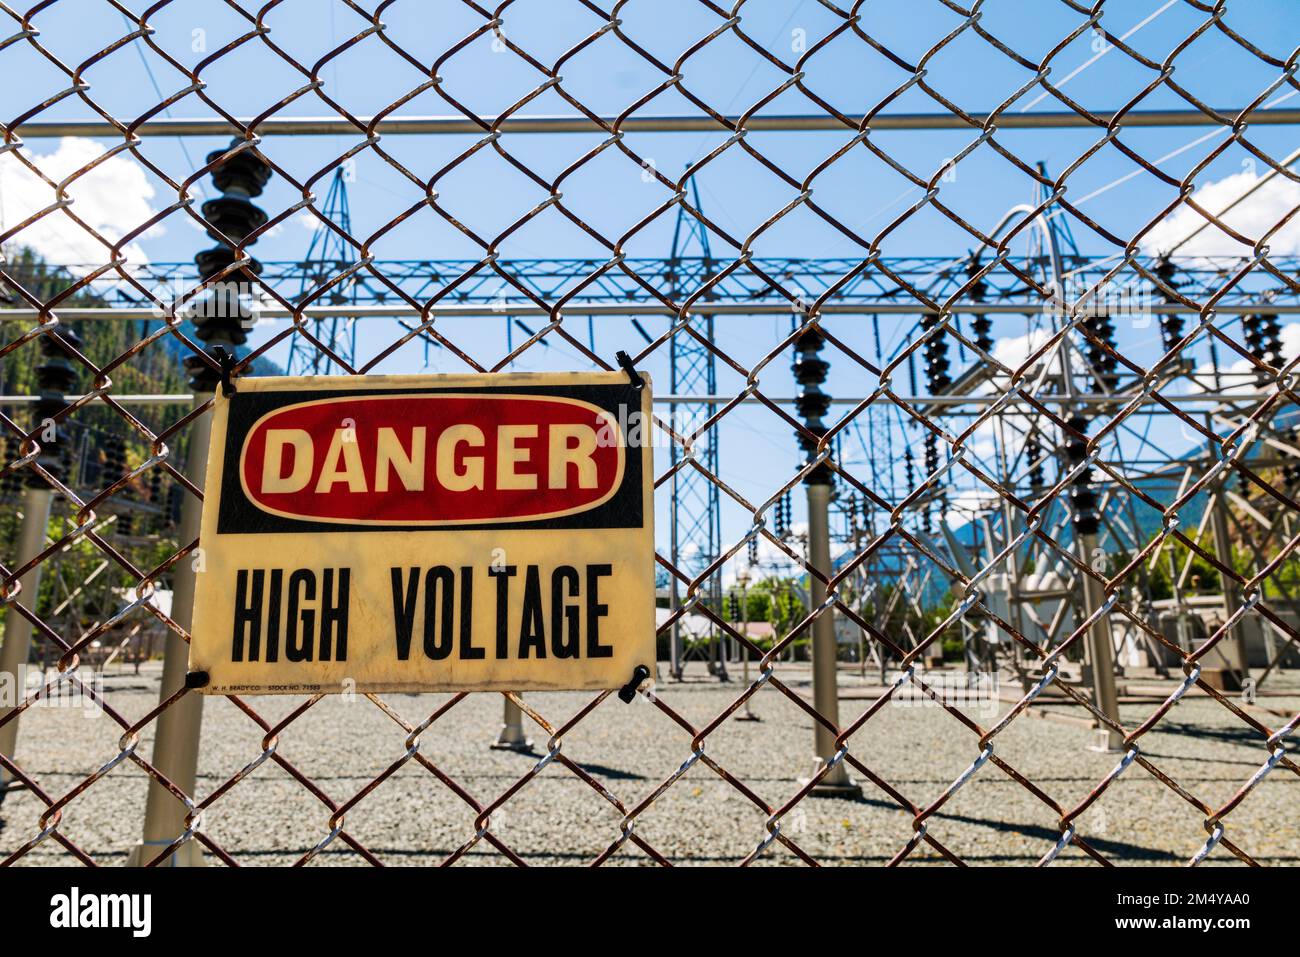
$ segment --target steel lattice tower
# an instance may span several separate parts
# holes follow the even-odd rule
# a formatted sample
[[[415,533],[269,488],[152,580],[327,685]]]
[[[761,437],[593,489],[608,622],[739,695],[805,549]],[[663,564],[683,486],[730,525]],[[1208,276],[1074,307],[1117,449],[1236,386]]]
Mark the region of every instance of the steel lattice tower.
[[[695,437],[693,455],[709,476],[690,465],[676,470],[686,453],[674,442],[670,454],[674,472],[670,522],[672,562],[695,579],[719,556],[721,540],[719,490],[709,475],[717,475],[719,456],[717,427],[713,426]],[[671,390],[672,395],[717,395],[716,362],[711,346],[714,340],[714,320],[711,315],[690,317],[690,327],[699,337],[682,328],[670,340]],[[678,212],[667,270],[673,299],[689,295],[696,290],[682,287],[687,259],[700,265],[700,280],[705,282],[714,273],[707,228],[682,205]],[[679,434],[690,435],[716,413],[716,403],[702,402],[676,405]],[[715,612],[721,609],[721,575],[713,574],[700,590]],[[726,679],[725,660],[718,642],[710,645],[709,672]],[[671,668],[675,678],[681,676],[682,657],[679,629],[675,624],[672,637]],[[695,208],[700,209],[698,185],[692,177],[686,182]],[[680,605],[680,584],[675,576],[671,584],[673,610]]]
[[[302,264],[303,272],[297,301],[303,301],[332,276],[348,271],[356,262],[356,250],[343,236],[352,234],[345,171],[341,167],[335,170],[321,213],[337,226],[341,233],[322,222],[317,225]],[[350,319],[330,317],[311,321],[312,334],[349,365],[353,364],[355,353],[355,325]],[[309,341],[295,335],[290,340],[287,375],[322,375],[348,370],[335,368],[336,363]],[[337,306],[356,301],[356,283],[349,277],[312,302]]]

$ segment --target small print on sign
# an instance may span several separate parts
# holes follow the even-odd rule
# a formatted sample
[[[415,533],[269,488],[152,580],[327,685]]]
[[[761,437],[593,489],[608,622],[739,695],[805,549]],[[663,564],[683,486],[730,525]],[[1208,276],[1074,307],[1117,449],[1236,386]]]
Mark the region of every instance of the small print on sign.
[[[189,668],[209,675],[203,691],[217,694],[376,691],[606,689],[625,685],[639,664],[655,669],[654,568],[650,388],[635,389],[624,373],[444,376],[240,378],[234,395],[216,397],[200,539],[204,560],[197,579]]]

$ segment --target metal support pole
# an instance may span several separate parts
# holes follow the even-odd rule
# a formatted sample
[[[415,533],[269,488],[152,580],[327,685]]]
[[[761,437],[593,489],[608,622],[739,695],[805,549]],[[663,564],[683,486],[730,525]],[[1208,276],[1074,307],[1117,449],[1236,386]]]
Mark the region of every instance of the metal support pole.
[[[1212,521],[1216,558],[1221,565],[1235,571],[1228,521],[1227,502],[1224,489],[1222,485],[1215,496]],[[1239,661],[1237,678],[1241,689],[1247,689],[1250,676],[1244,629],[1237,623],[1230,628],[1229,632],[1222,641],[1235,645]],[[1220,577],[1224,606],[1225,623],[1242,604],[1237,582],[1231,573],[1220,571]],[[1226,661],[1228,655],[1222,655]]]
[[[38,348],[41,360],[35,369],[38,394],[32,423],[38,427],[37,462],[46,472],[57,476],[62,470],[64,456],[58,422],[64,408],[63,395],[76,384],[76,373],[69,359],[69,347],[76,349],[81,344],[77,334],[69,328],[62,328],[56,333],[40,337]],[[19,715],[14,712],[25,696],[25,668],[30,654],[32,623],[12,608],[6,616],[4,642],[0,650],[0,677],[8,677],[14,682],[15,708],[0,713],[11,718],[0,729],[0,753],[12,761],[16,750]],[[28,475],[24,499],[23,523],[18,544],[19,568],[36,558],[44,549],[54,491],[44,477],[34,471]],[[42,564],[37,564],[20,579],[22,588],[16,600],[32,614],[37,612],[42,574]],[[0,800],[8,785],[4,771],[0,768]]]
[[[268,164],[246,148],[247,142],[237,137],[229,147],[208,154],[214,184],[222,195],[203,204],[203,214],[210,219],[220,218],[222,236],[217,247],[197,253],[194,260],[203,279],[213,279],[229,267],[246,245],[256,242],[255,230],[268,221],[265,212],[250,201],[261,194],[272,173]],[[158,716],[152,766],[185,795],[195,798],[203,701],[200,693],[191,690]],[[254,281],[262,266],[253,259],[246,268],[228,274],[212,288],[201,316],[195,320],[195,334],[211,358],[221,349],[232,359],[258,319],[245,301],[242,288]],[[132,850],[128,864],[146,865],[185,831],[188,808],[152,778],[147,798],[143,843]],[[173,619],[188,632],[191,627],[197,568],[201,568],[201,552],[175,569],[173,583]],[[188,642],[174,632],[166,638],[160,702],[183,688],[188,667]],[[191,422],[188,477],[196,487],[204,488],[212,418],[202,414]],[[196,408],[211,399],[221,378],[205,358],[192,354],[183,360]],[[200,534],[202,501],[189,495],[183,503],[180,527],[182,543],[193,542]],[[203,864],[201,845],[190,839],[162,863],[171,866],[191,866]]]
[[[683,665],[681,622],[676,618],[680,605],[680,595],[679,584],[676,574],[669,574],[670,614],[674,619],[670,627],[669,646],[670,665],[669,669],[672,680],[679,682],[683,680]],[[678,528],[677,508],[671,508],[670,512],[672,560],[675,569],[679,567]],[[673,476],[672,494],[675,499],[678,494],[678,476],[675,471]]]
[[[1115,679],[1115,663],[1109,612],[1099,617],[1090,627],[1088,638],[1088,652],[1091,669],[1093,702],[1099,711],[1118,724],[1119,720],[1118,700]],[[1089,617],[1105,604],[1106,599],[1101,583],[1089,575],[1083,574],[1084,587],[1083,591],[1085,614]],[[1094,750],[1113,752],[1123,750],[1123,735],[1108,726],[1100,730],[1099,741]],[[1093,534],[1082,534],[1079,539],[1083,562],[1088,565],[1097,546],[1097,536]]]
[[[6,613],[3,643],[0,647],[0,676],[8,676],[13,682],[16,707],[25,697],[24,670],[29,658],[32,632],[32,623],[12,608]],[[18,567],[22,566],[37,556],[44,548],[53,495],[52,488],[32,486],[25,490],[23,501],[23,519],[18,546]],[[20,579],[22,588],[16,602],[32,612],[36,611],[43,566],[39,563]],[[15,716],[0,727],[0,753],[12,761],[16,751],[19,717]],[[9,784],[9,774],[0,767],[0,800]],[[0,709],[0,717],[8,715],[17,708]]]
[[[195,798],[203,702],[203,695],[193,690],[176,701],[158,716],[151,765],[184,793]],[[151,778],[147,795],[142,843],[131,849],[127,866],[145,866],[186,830],[187,807],[155,779]],[[166,635],[160,701],[165,700],[183,686],[188,667],[189,641],[172,631]],[[188,632],[191,628],[196,571],[196,555],[174,567],[172,618]],[[204,486],[211,425],[210,414],[195,418],[190,427],[190,448],[187,476],[199,489]],[[193,495],[187,495],[182,507],[179,538],[183,546],[199,537],[202,502]],[[204,862],[200,844],[190,840],[160,864],[164,866],[201,866]],[[204,404],[212,395],[203,393],[195,395],[195,407]]]
[[[532,752],[532,742],[528,740],[523,725],[523,713],[519,706],[508,697],[504,697],[503,724],[497,739],[490,747],[494,750],[507,750],[519,752]]]
[[[1115,679],[1115,660],[1108,612],[1098,617],[1089,628],[1087,644],[1094,707],[1113,722],[1120,724]],[[1069,493],[1075,533],[1075,542],[1080,562],[1091,568],[1098,545],[1099,518],[1097,498],[1092,483],[1092,469],[1084,468],[1074,477]],[[1068,468],[1075,469],[1087,460],[1087,440],[1088,420],[1076,412],[1066,423],[1077,434],[1065,436],[1065,458]],[[1103,586],[1092,576],[1081,570],[1082,594],[1085,617],[1089,618],[1106,604]],[[1090,749],[1109,752],[1123,750],[1123,736],[1108,726],[1099,730],[1099,743]],[[1067,375],[1065,382],[1068,391],[1071,381]]]
[[[750,683],[749,670],[748,624],[749,624],[747,596],[748,573],[740,583],[741,626],[741,634],[744,640],[740,642],[743,666],[743,682],[747,689]],[[751,710],[750,703],[751,699],[747,698],[740,713],[736,715],[737,720],[756,721],[761,719]]]
[[[724,631],[719,630],[711,634],[709,642],[709,672],[721,682],[729,682],[730,678],[727,669],[727,637]],[[711,581],[709,589],[714,609],[721,612],[721,592],[717,585],[717,579],[715,575]]]
[[[808,510],[808,532],[805,551],[810,567],[827,579],[833,574],[830,553],[829,513],[833,474],[820,446],[828,431],[824,419],[832,399],[821,388],[828,378],[829,364],[818,356],[824,347],[825,338],[816,324],[810,322],[796,340],[792,371],[801,391],[796,403],[803,422],[795,437],[805,456],[805,467],[810,466],[804,475]],[[809,574],[809,609],[819,611],[812,624],[812,668],[814,708],[834,728],[839,728],[837,678],[837,646],[832,607],[827,605],[827,587],[816,574]],[[862,790],[848,775],[845,764],[841,761],[830,768],[809,793],[817,796],[861,798]],[[828,767],[837,752],[835,732],[814,721],[814,776]]]
[[[832,607],[826,607],[813,623],[813,686],[814,708],[834,726],[839,727],[837,679],[837,647]],[[832,574],[829,534],[829,504],[831,487],[828,483],[807,484],[809,543],[809,557],[812,567],[828,577]],[[849,777],[845,764],[841,761],[812,789],[812,795],[857,798],[862,796],[861,787]],[[819,722],[814,722],[815,752],[814,774],[830,761],[837,751],[834,733]],[[810,599],[812,608],[820,608],[827,600],[827,588],[816,575],[810,575]]]
[[[1228,521],[1227,485],[1225,480],[1220,482],[1212,494],[1211,519],[1216,558],[1220,565],[1235,572]],[[1246,689],[1249,678],[1248,661],[1245,645],[1244,629],[1239,624],[1233,626],[1225,638],[1220,640],[1220,647],[1235,645],[1240,668],[1225,667],[1220,673],[1223,687],[1231,690],[1231,683],[1235,680],[1240,689]],[[1220,580],[1223,599],[1225,623],[1242,603],[1235,578],[1232,574],[1220,571]],[[1213,415],[1206,413],[1204,419],[1207,431],[1211,435],[1217,435]],[[1212,445],[1207,445],[1206,456],[1207,468],[1214,467]],[[1219,650],[1220,657],[1225,665],[1230,665],[1230,657],[1225,651]]]

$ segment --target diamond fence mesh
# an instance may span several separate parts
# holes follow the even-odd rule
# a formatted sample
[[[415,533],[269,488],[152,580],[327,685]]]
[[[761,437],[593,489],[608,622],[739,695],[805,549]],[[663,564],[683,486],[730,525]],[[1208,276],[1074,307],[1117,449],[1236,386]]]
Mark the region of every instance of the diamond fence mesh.
[[[3,10],[4,97],[0,296],[5,701],[0,701],[4,863],[514,862],[1293,862],[1298,844],[1292,735],[1300,718],[1296,386],[1300,180],[1295,171],[1296,20],[1263,37],[1237,26],[1241,5],[1180,0],[1147,11],[1165,32],[1152,44],[1101,2],[1036,4],[1030,24],[996,4],[933,2],[918,27],[860,4],[769,5],[655,4],[329,4],[330,43],[304,43],[316,4],[53,3]],[[224,375],[615,369],[617,348],[656,376],[660,672],[628,705],[613,694],[320,695],[296,698],[203,698],[183,682],[208,413]],[[707,213],[698,186],[716,175],[762,177],[743,210]],[[251,249],[300,224],[314,237],[305,259],[256,261]],[[848,248],[835,258],[787,255],[801,222]],[[142,253],[164,227],[198,254],[179,266]],[[1124,183],[1146,201],[1117,218],[1090,201]],[[682,136],[705,143],[677,176],[655,157]],[[104,216],[95,197],[117,188],[152,201]],[[510,92],[488,113],[475,89],[488,68]],[[1229,109],[1214,92],[1235,71],[1256,85]],[[347,185],[369,177],[388,199],[349,207]],[[973,108],[960,81],[982,73],[999,93]],[[1089,163],[1104,156],[1120,177],[1088,194]],[[1010,210],[1001,218],[970,202],[971,179]],[[519,254],[563,234],[577,255]],[[509,181],[531,199],[508,209],[494,195]],[[719,71],[744,82],[736,100],[715,92]],[[1189,141],[1172,152],[1150,130],[1173,128]],[[412,259],[398,235],[448,255]],[[1244,172],[1202,190],[1226,159]],[[908,230],[944,237],[918,256]],[[873,64],[870,84],[843,71],[853,61]],[[112,80],[127,60],[148,85]],[[1038,160],[1050,139],[1058,172]]]

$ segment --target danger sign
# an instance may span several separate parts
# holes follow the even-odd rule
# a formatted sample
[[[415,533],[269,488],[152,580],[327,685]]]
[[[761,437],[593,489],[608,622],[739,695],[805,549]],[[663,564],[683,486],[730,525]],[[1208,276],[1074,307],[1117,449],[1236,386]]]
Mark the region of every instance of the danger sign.
[[[357,691],[604,689],[625,685],[639,664],[653,672],[655,647],[650,386],[638,389],[621,373],[251,378],[238,380],[236,393],[216,396],[202,523],[189,670],[204,673],[209,694]]]

